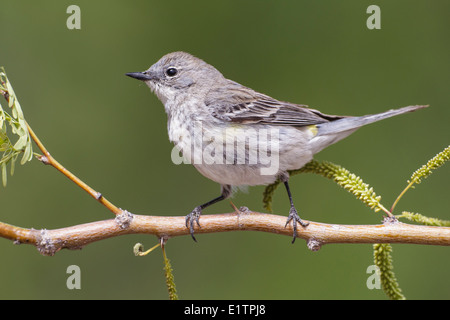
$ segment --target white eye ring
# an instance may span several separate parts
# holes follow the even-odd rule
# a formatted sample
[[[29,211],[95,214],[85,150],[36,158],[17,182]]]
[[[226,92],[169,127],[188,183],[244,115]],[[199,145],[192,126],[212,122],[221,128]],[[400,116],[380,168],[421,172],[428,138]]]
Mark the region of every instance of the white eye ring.
[[[174,67],[170,67],[166,69],[165,74],[170,77],[173,77],[178,74],[178,70]]]

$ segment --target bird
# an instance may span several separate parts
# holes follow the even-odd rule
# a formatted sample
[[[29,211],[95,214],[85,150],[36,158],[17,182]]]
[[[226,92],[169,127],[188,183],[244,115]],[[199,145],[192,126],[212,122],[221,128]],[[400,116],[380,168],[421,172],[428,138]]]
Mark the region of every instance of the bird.
[[[125,73],[130,77],[144,82],[163,104],[168,118],[167,122],[169,139],[173,143],[185,162],[192,164],[203,175],[221,185],[221,195],[194,208],[185,218],[185,224],[195,242],[195,223],[200,228],[200,217],[204,209],[231,196],[236,189],[248,186],[267,185],[279,180],[283,182],[290,202],[290,208],[285,227],[292,221],[293,236],[292,244],[298,236],[297,224],[306,229],[309,223],[301,219],[295,206],[289,184],[289,170],[299,169],[312,160],[318,152],[350,135],[362,126],[388,118],[427,107],[429,105],[415,105],[386,111],[381,113],[359,116],[328,115],[306,105],[287,102],[276,99],[226,78],[220,71],[203,60],[183,51],[177,51],[165,55],[145,71]]]

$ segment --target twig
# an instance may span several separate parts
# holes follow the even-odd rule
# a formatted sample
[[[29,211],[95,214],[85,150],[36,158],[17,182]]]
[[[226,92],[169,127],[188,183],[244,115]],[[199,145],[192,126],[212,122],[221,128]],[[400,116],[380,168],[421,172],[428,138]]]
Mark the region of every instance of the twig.
[[[22,120],[24,121],[30,137],[35,143],[43,154],[38,156],[38,159],[45,164],[50,165],[59,171],[81,188],[87,192],[91,196],[103,205],[117,216],[121,214],[124,211],[117,207],[105,198],[103,196],[100,192],[98,192],[89,186],[69,171],[53,158],[40,140],[26,121]],[[0,93],[9,104],[11,97],[10,92],[0,89]],[[5,85],[10,82],[6,79],[4,84],[2,81],[2,85]],[[17,100],[13,93],[14,100],[17,104]],[[12,87],[9,89],[12,90]]]
[[[172,217],[133,215],[125,211],[115,219],[106,220],[51,230],[41,230],[27,229],[13,226],[0,222],[0,236],[18,243],[34,244],[42,255],[53,255],[62,248],[77,249],[96,241],[127,234],[152,234],[158,237],[168,238],[178,236],[189,235],[189,230],[185,226],[185,216]],[[444,227],[425,226],[405,224],[387,219],[382,225],[341,225],[312,222],[305,228],[299,230],[298,237],[306,240],[309,249],[316,251],[324,244],[341,243],[397,243],[420,244],[450,246],[450,228]],[[250,212],[241,214],[231,213],[208,215],[202,216],[200,220],[201,228],[196,228],[196,234],[232,231],[259,231],[292,236],[292,230],[290,224],[285,228],[286,217],[275,215],[248,211]]]
[[[29,125],[30,124],[26,123],[30,136],[35,143],[43,154],[38,157],[39,160],[45,164],[50,165],[59,171],[81,188],[87,192],[91,196],[107,208],[117,216],[122,213],[122,210],[103,197],[101,193],[96,191],[81,180],[65,168],[57,161],[52,157],[40,140]]]

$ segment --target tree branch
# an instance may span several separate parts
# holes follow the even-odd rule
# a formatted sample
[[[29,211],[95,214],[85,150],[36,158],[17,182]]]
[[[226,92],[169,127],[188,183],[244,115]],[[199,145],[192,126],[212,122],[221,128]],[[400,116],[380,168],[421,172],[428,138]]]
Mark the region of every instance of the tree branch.
[[[12,240],[16,244],[24,243],[35,245],[42,255],[53,255],[61,249],[79,249],[93,242],[126,234],[152,234],[164,240],[177,236],[187,235],[191,232],[185,225],[185,217],[170,217],[134,215],[117,207],[66,169],[53,158],[25,120],[11,86],[3,71],[0,92],[18,117],[15,130],[22,133],[19,142],[24,137],[29,141],[27,133],[43,154],[37,157],[40,161],[55,168],[116,215],[115,219],[105,220],[53,230],[39,230],[23,228],[0,222],[0,237]],[[422,226],[400,223],[379,202],[380,198],[359,178],[339,166],[326,163],[312,171],[337,180],[372,208],[382,209],[390,216],[380,225],[341,225],[310,222],[308,226],[298,231],[298,237],[306,240],[309,249],[316,251],[324,244],[339,243],[402,243],[450,246],[450,227]],[[194,231],[198,234],[231,231],[260,231],[292,236],[293,232],[291,225],[285,226],[286,217],[276,215],[252,212],[244,207],[232,213],[228,213],[202,216],[200,220],[201,226]],[[450,149],[447,148],[427,163],[423,170],[414,174],[412,180],[416,183],[449,159]],[[24,152],[24,160],[31,159],[31,140],[28,147],[17,148]],[[276,184],[267,195],[270,200]],[[305,168],[296,171],[303,172]],[[5,162],[2,169],[6,168]]]
[[[12,240],[16,244],[24,243],[35,245],[40,253],[44,255],[53,255],[61,249],[80,249],[84,246],[96,241],[127,234],[151,234],[165,239],[177,236],[189,235],[189,230],[185,226],[185,217],[172,217],[135,215],[125,211],[114,219],[93,222],[59,229],[49,230],[44,229],[40,230],[20,228],[0,222],[0,237]],[[301,228],[298,232],[298,237],[306,240],[309,249],[316,251],[324,244],[341,243],[397,243],[420,244],[450,246],[450,228],[444,227],[425,226],[406,224],[388,218],[382,225],[341,225],[312,222],[305,228]],[[201,228],[196,228],[196,234],[232,231],[259,231],[292,236],[292,229],[290,224],[285,228],[286,217],[277,215],[246,211],[247,212],[204,215],[200,218]]]

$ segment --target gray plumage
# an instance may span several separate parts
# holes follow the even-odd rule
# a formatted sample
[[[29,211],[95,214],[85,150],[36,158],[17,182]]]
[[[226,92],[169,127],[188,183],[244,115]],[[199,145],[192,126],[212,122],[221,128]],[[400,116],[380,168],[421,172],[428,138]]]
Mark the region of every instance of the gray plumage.
[[[421,105],[405,107],[377,114],[356,117],[328,115],[307,106],[278,100],[225,78],[217,69],[202,60],[184,52],[174,52],[166,55],[144,72],[127,73],[128,76],[144,81],[163,103],[168,117],[168,128],[169,138],[188,160],[206,177],[222,185],[222,195],[215,199],[197,207],[186,217],[186,225],[190,230],[194,240],[194,221],[199,225],[199,219],[202,209],[214,203],[230,196],[232,187],[250,185],[263,185],[272,183],[279,178],[284,182],[289,196],[291,207],[287,224],[292,220],[295,240],[297,227],[297,222],[304,226],[308,225],[300,219],[294,206],[288,184],[288,170],[299,169],[312,159],[313,155],[330,145],[346,137],[364,125],[394,116],[426,107]],[[234,141],[239,141],[243,137],[259,142],[254,145],[248,144],[242,149],[229,156],[223,146],[229,142],[234,146]],[[267,163],[266,159],[259,158],[252,164],[252,155],[257,154],[264,148],[271,150],[271,163]],[[194,146],[199,146],[203,151],[213,149],[214,154],[196,156]],[[260,134],[270,131],[274,136]],[[210,157],[215,161],[207,161]]]

